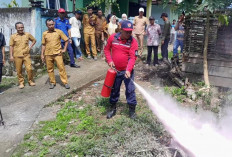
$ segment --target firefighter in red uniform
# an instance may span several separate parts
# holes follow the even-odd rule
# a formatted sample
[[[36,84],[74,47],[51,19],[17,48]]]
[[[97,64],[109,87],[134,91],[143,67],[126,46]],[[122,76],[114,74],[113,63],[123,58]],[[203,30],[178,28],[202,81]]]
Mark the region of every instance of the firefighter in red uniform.
[[[132,37],[133,24],[129,21],[126,20],[122,22],[121,27],[121,32],[114,34],[112,34],[109,38],[107,42],[107,44],[104,50],[105,54],[108,64],[111,68],[115,67],[117,71],[117,75],[114,84],[110,97],[111,109],[107,114],[107,119],[109,119],[113,117],[116,113],[116,104],[118,101],[120,94],[120,87],[123,80],[126,88],[126,96],[127,102],[129,106],[129,116],[132,120],[136,117],[135,110],[137,104],[135,92],[135,88],[134,84],[132,80],[134,80],[134,71],[133,69],[135,64],[136,58],[136,56],[138,52],[138,44],[135,38]]]

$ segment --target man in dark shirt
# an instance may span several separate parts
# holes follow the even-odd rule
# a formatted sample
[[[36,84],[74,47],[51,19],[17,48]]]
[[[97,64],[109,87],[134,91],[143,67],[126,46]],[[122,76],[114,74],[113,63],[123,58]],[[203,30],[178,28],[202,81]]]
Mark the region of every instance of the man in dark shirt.
[[[170,33],[171,25],[168,18],[168,14],[166,13],[162,13],[161,16],[162,20],[163,18],[164,24],[164,28],[162,33],[161,48],[161,52],[163,61],[168,61],[168,44],[170,40]]]
[[[70,67],[76,68],[80,68],[80,66],[76,65],[78,64],[75,64],[74,54],[73,49],[71,45],[72,41],[71,37],[71,33],[70,28],[71,30],[71,25],[69,23],[69,19],[65,18],[66,12],[63,8],[60,8],[58,11],[58,13],[59,17],[54,19],[55,23],[55,27],[56,29],[60,29],[69,39],[68,46],[67,48],[70,59]],[[64,48],[65,44],[65,43],[62,39],[61,42],[62,48]]]
[[[5,63],[5,46],[6,44],[4,35],[1,33],[0,34],[0,83],[1,85],[2,77],[2,68]],[[0,90],[0,95],[2,92],[0,88]]]

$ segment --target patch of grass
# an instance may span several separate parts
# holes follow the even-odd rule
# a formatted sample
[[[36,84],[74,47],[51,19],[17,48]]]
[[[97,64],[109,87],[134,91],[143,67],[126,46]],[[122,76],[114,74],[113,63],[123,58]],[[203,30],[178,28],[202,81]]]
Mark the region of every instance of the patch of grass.
[[[30,152],[35,156],[62,156],[70,157],[79,155],[79,157],[86,156],[117,156],[115,155],[124,156],[138,156],[137,150],[148,150],[141,156],[150,156],[154,154],[158,155],[157,152],[162,152],[162,150],[158,151],[156,149],[160,148],[155,137],[159,138],[163,133],[163,127],[154,117],[152,113],[145,104],[147,103],[141,98],[136,99],[140,105],[137,109],[138,117],[135,121],[128,118],[128,113],[127,108],[124,103],[119,102],[118,106],[121,110],[123,107],[123,111],[119,111],[120,116],[115,116],[112,120],[107,120],[103,114],[109,106],[109,99],[97,97],[95,103],[91,104],[84,104],[85,100],[77,102],[71,102],[64,103],[61,110],[58,112],[55,120],[51,121],[40,122],[33,132],[25,135],[24,140],[15,154],[19,156],[24,156],[25,153]],[[153,152],[155,148],[155,153]]]
[[[200,88],[205,87],[205,83],[203,82],[195,82],[197,83],[193,83],[193,86],[197,88]]]
[[[184,88],[184,86],[180,87],[182,88],[175,87],[177,88],[173,88],[171,92],[172,96],[186,95],[187,94]]]
[[[4,89],[8,89],[12,87],[13,86],[17,85],[18,84],[18,80],[17,77],[4,77],[3,76],[2,81],[0,85],[0,88],[6,90]]]
[[[43,147],[39,149],[41,150],[38,152],[38,156],[40,157],[44,157],[45,155],[49,153],[49,149],[47,147]]]
[[[168,58],[172,58],[173,56],[173,51],[169,51],[171,52],[168,52]],[[161,59],[162,57],[161,53],[158,53],[158,59]]]

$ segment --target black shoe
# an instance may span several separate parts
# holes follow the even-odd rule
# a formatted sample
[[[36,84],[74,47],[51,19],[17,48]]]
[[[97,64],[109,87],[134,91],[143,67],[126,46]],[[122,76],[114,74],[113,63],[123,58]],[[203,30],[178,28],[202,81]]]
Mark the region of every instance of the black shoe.
[[[129,105],[129,118],[133,119],[137,118],[136,117],[135,109],[136,105]]]
[[[107,119],[111,119],[112,117],[116,115],[116,104],[111,104],[111,109],[107,114]]]
[[[0,89],[0,95],[4,93],[5,92]]]
[[[75,68],[79,68],[81,67],[75,64],[71,64],[73,65],[71,65],[69,66]]]
[[[50,84],[50,85],[49,89],[53,89],[56,85],[54,84]]]
[[[67,89],[71,89],[70,88],[69,84],[65,84],[65,88]]]

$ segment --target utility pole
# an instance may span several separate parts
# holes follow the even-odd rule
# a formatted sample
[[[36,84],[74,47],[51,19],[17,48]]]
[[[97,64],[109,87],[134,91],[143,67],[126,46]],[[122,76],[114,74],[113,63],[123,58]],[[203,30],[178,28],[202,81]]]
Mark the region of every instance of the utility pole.
[[[75,12],[76,0],[70,0],[73,1],[73,12]]]
[[[151,15],[152,7],[152,0],[147,0],[147,5],[146,16],[148,19]]]

